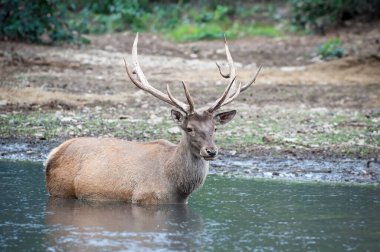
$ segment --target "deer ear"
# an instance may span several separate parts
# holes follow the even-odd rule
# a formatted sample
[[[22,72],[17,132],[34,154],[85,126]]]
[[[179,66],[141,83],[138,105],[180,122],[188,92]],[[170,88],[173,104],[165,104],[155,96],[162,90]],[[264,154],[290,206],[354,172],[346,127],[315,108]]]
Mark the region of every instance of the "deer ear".
[[[229,122],[233,119],[236,114],[236,110],[231,110],[233,111],[223,112],[218,114],[214,116],[214,121],[215,119],[216,124],[225,124]]]
[[[185,117],[182,113],[176,110],[172,109],[171,112],[171,116],[174,121],[179,124],[180,123],[182,123]]]

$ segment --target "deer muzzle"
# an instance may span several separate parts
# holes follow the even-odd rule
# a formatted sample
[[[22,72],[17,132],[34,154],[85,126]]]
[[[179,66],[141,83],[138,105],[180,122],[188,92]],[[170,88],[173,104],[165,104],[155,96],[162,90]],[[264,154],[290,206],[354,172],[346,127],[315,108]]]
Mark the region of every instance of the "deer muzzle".
[[[200,151],[200,155],[206,160],[214,160],[216,157],[218,153],[218,149],[215,147],[202,147]]]

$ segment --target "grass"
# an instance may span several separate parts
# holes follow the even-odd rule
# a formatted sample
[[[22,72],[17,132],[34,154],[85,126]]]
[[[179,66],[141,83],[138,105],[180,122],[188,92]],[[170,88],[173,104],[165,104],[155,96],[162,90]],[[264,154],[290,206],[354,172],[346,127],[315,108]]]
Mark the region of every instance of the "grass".
[[[230,3],[221,4],[211,3],[188,3],[184,2],[174,3],[153,3],[147,4],[143,2],[136,1],[126,2],[116,0],[105,10],[100,10],[91,5],[84,8],[77,13],[72,13],[69,25],[82,33],[96,33],[117,32],[129,29],[135,31],[145,31],[162,33],[165,37],[178,42],[182,42],[207,39],[221,39],[225,33],[229,38],[234,38],[252,36],[258,36],[277,37],[282,36],[282,32],[272,24],[279,24],[281,19],[278,18],[279,14],[271,4],[249,3],[242,4]]]
[[[230,39],[241,37],[254,36],[278,37],[282,36],[282,32],[277,29],[273,27],[268,25],[252,24],[243,24],[236,22],[232,24],[205,23],[201,24],[181,24],[177,26],[172,30],[167,30],[167,37],[178,42],[194,41],[198,40],[213,39],[219,39],[223,38],[224,34]]]
[[[219,126],[216,135],[216,143],[224,150],[235,150],[242,153],[245,149],[260,148],[275,148],[281,150],[298,148],[305,149],[322,149],[329,148],[344,155],[365,156],[378,151],[380,147],[380,117],[368,118],[359,113],[354,113],[341,110],[333,113],[329,112],[319,112],[298,110],[280,111],[267,109],[254,118],[238,117],[227,125]],[[36,138],[49,140],[54,139],[66,139],[79,136],[97,136],[114,137],[139,141],[149,141],[163,138],[176,143],[180,140],[181,134],[172,134],[167,130],[176,126],[169,117],[165,117],[159,122],[153,125],[148,122],[149,114],[145,115],[145,119],[131,121],[118,119],[117,111],[104,109],[100,111],[88,111],[64,112],[59,116],[51,112],[8,113],[0,115],[0,135],[4,138],[8,137],[25,138]]]

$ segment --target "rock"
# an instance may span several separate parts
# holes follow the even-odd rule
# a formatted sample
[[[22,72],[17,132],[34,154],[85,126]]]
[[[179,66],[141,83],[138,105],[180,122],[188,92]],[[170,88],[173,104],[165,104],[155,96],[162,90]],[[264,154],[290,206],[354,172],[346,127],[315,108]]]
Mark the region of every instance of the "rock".
[[[174,127],[167,129],[168,132],[172,134],[176,134],[181,132],[180,128],[178,127]]]
[[[263,175],[263,177],[267,178],[271,178],[272,176],[272,172],[264,172]]]
[[[273,137],[269,136],[263,136],[262,140],[263,140],[264,143],[272,143],[274,141]]]
[[[225,50],[223,49],[218,49],[214,52],[217,54],[222,54],[222,56],[225,52]]]
[[[163,119],[162,117],[158,117],[154,114],[153,114],[149,117],[151,118],[147,121],[150,123],[155,125],[161,123]]]
[[[104,49],[107,51],[113,51],[113,52],[117,50],[111,45],[106,45]]]
[[[62,117],[57,119],[61,120],[60,121],[65,123],[70,122],[76,122],[76,120],[75,120],[71,117]]]
[[[34,136],[41,140],[46,140],[46,138],[43,132],[37,132],[39,133],[35,133]]]
[[[284,72],[290,72],[303,71],[305,70],[305,66],[283,66],[285,67],[280,67],[280,70]]]
[[[311,57],[310,62],[314,63],[318,63],[323,61],[320,56],[316,56],[312,58]]]
[[[197,46],[192,46],[191,49],[192,52],[196,54],[200,52],[200,48]]]
[[[228,154],[232,155],[236,155],[237,151],[235,150],[233,150],[228,152],[230,153]]]
[[[298,141],[296,140],[298,139],[289,137],[285,137],[281,140],[284,142],[290,143],[294,143]]]
[[[357,142],[357,144],[362,146],[365,145],[365,140],[363,139],[359,139]]]
[[[62,118],[62,112],[60,111],[56,111],[55,116],[56,119],[58,119]]]
[[[7,101],[5,100],[0,100],[0,107],[5,107],[7,105]]]

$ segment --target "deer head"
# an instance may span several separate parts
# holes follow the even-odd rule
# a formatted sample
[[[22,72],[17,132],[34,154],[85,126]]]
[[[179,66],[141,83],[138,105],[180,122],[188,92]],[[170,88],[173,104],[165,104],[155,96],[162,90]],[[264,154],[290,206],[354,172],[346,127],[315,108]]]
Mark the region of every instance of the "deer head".
[[[203,109],[196,111],[193,100],[187,87],[186,83],[182,81],[187,103],[182,102],[173,96],[168,85],[166,94],[150,85],[145,76],[138,62],[137,51],[138,35],[137,33],[132,50],[132,56],[134,67],[131,72],[124,60],[127,73],[130,79],[138,88],[143,90],[161,100],[176,108],[171,111],[172,118],[184,132],[184,138],[192,154],[207,160],[212,160],[216,158],[218,150],[214,142],[214,134],[217,125],[225,124],[232,120],[236,114],[236,110],[229,111],[220,113],[216,113],[221,107],[230,103],[236,99],[240,93],[248,89],[255,81],[261,69],[260,67],[250,82],[242,86],[242,82],[236,83],[236,70],[225,38],[225,49],[230,72],[226,74],[223,73],[219,64],[216,64],[222,77],[228,80],[228,84],[223,93],[209,108]]]

